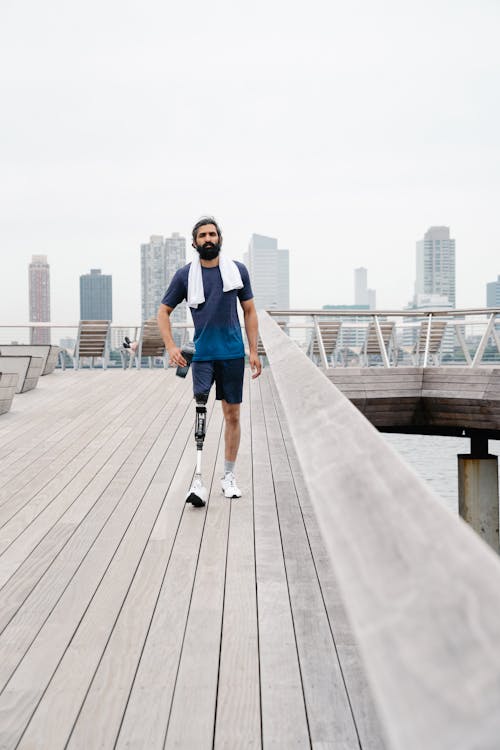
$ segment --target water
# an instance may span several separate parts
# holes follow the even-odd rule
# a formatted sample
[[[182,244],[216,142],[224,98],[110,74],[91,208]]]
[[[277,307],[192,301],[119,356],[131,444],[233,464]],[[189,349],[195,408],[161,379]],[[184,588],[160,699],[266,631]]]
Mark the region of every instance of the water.
[[[430,486],[437,494],[448,508],[458,513],[458,479],[457,454],[468,454],[470,450],[470,442],[468,438],[381,433],[386,440],[415,470]],[[500,456],[500,441],[489,440],[489,454]]]

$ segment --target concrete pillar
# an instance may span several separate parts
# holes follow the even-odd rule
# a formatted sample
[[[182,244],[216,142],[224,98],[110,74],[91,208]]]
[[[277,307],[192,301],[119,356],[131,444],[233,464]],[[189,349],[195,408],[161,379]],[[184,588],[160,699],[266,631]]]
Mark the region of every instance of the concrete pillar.
[[[471,455],[458,455],[459,511],[460,516],[498,553],[499,549],[499,497],[498,474],[498,458],[488,454],[487,445],[487,439],[480,435],[471,439]]]

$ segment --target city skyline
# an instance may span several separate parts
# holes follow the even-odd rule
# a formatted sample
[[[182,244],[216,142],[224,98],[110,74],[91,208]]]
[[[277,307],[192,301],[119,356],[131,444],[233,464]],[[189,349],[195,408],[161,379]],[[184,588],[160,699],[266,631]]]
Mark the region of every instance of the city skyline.
[[[407,5],[391,0],[380,3],[313,0],[307,10],[283,0],[257,1],[247,15],[227,0],[221,0],[208,24],[215,43],[206,46],[206,28],[192,21],[207,10],[200,0],[174,4],[90,0],[79,10],[58,0],[49,16],[41,4],[28,0],[22,4],[8,3],[2,21],[0,84],[3,105],[0,252],[8,273],[0,276],[0,319],[10,322],[26,321],[26,266],[32,253],[46,253],[51,261],[52,319],[68,323],[79,317],[74,278],[90,267],[103,267],[114,276],[114,318],[120,325],[141,319],[138,248],[149,236],[172,228],[187,238],[200,215],[213,213],[223,228],[225,253],[241,261],[251,232],[277,237],[290,251],[290,303],[305,308],[333,301],[347,304],[351,299],[353,267],[368,267],[379,308],[404,307],[414,292],[414,243],[429,226],[450,225],[457,242],[457,307],[477,306],[484,301],[485,284],[498,276],[500,169],[500,101],[492,94],[500,84],[500,50],[497,40],[500,5],[489,0],[467,3],[445,0]]]
[[[162,259],[161,268],[166,269],[166,256],[170,258],[167,272],[160,274],[158,284],[159,294],[163,295],[175,270],[189,260],[182,256],[185,249],[185,237],[181,236],[179,232],[172,232],[169,238],[162,235],[150,235],[150,243],[141,243],[141,257],[146,248],[154,247],[155,241],[161,249]],[[376,290],[367,288],[367,269],[362,267],[352,269],[354,276],[354,293],[353,297],[345,293],[335,305],[367,304],[372,310],[375,306],[371,303],[376,299]],[[434,307],[445,307],[444,298],[437,293],[425,291],[418,294],[424,299],[417,306],[427,307],[432,306],[429,300],[433,300]],[[486,288],[491,284],[485,280],[483,287],[482,299],[470,305],[472,307],[480,307],[485,305]],[[447,234],[449,240],[449,227],[431,227],[424,235],[430,237],[429,233],[436,229]],[[401,301],[399,305],[394,303],[386,306],[386,309],[404,309],[408,306]],[[144,292],[141,290],[141,311],[143,321],[145,312],[149,312],[144,305]],[[144,260],[142,260],[140,287],[144,291]],[[273,238],[252,233],[251,237],[260,237],[269,240],[277,246],[277,241]],[[320,309],[326,304],[332,304],[328,301],[319,300],[314,306]],[[177,322],[185,322],[185,313],[177,309],[176,314],[181,316]],[[419,252],[422,256],[423,241],[417,241],[417,257]],[[413,296],[413,304],[418,302],[416,292]],[[290,307],[298,307],[291,300]],[[243,256],[243,262],[248,255],[248,250]],[[32,256],[40,259],[48,256]],[[291,276],[293,272],[293,265],[289,270]],[[24,318],[19,318],[17,322],[24,322]],[[451,240],[454,251],[455,240]],[[170,248],[169,252],[165,252],[166,247]],[[414,290],[418,281],[414,281]],[[131,323],[135,322],[138,318],[134,318]],[[72,322],[66,318],[64,322]],[[161,278],[166,279],[162,284]],[[236,253],[234,257],[238,259]]]

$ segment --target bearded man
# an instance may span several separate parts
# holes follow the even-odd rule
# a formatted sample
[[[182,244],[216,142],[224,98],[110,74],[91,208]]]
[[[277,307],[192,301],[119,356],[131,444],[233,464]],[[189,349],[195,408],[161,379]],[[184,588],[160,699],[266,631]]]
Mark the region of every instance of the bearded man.
[[[245,359],[244,347],[236,303],[241,305],[249,348],[249,362],[253,379],[261,374],[261,363],[257,353],[258,321],[248,271],[243,263],[226,258],[221,252],[222,234],[219,225],[213,217],[203,217],[194,226],[192,232],[192,245],[198,254],[193,261],[178,270],[169,285],[158,311],[158,323],[172,365],[186,366],[187,362],[173,339],[169,315],[185,298],[192,314],[195,331],[194,341],[195,351],[191,365],[194,397],[207,397],[214,382],[216,387],[216,399],[221,401],[225,423],[225,456],[224,475],[221,480],[222,490],[226,498],[239,498],[242,494],[236,483],[235,466],[240,440],[240,407],[242,399]]]

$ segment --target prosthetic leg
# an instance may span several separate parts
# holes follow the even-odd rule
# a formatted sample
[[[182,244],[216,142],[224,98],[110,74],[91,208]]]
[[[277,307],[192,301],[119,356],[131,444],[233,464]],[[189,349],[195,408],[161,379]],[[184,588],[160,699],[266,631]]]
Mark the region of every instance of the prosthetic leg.
[[[186,502],[190,503],[195,507],[201,507],[205,506],[208,495],[208,490],[203,485],[201,473],[201,464],[202,452],[206,431],[206,405],[209,393],[195,395],[196,406],[195,438],[197,449],[197,462],[194,480],[186,497]]]

